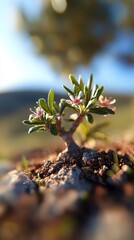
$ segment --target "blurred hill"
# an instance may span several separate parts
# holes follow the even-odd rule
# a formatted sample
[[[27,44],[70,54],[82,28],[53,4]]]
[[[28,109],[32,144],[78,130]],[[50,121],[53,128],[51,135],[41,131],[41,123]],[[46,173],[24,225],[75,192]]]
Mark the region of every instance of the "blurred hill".
[[[47,97],[47,92],[41,91],[16,91],[12,92],[6,92],[0,93],[0,116],[5,116],[17,111],[21,109],[25,109],[26,110],[28,108],[36,105],[36,101],[40,98],[42,97],[46,99]],[[54,96],[57,101],[64,95],[61,95],[58,94]]]
[[[25,110],[36,105],[36,101],[40,98],[42,97],[46,99],[47,99],[47,94],[49,93],[42,91],[16,91],[12,92],[6,92],[0,93],[0,116],[5,116],[17,111],[21,109],[25,109]],[[117,99],[117,105],[120,106],[124,105],[128,105],[132,102],[133,96],[131,95],[125,95],[109,93],[108,92],[107,96],[112,96]],[[55,98],[58,102],[60,98],[64,98],[67,96],[59,94],[55,94]]]
[[[0,94],[0,158],[7,157],[9,158],[18,154],[22,152],[22,156],[26,150],[37,148],[42,148],[42,147],[51,149],[51,145],[56,146],[59,144],[61,145],[63,144],[59,137],[52,137],[48,134],[44,135],[45,134],[38,134],[34,133],[29,135],[27,133],[27,127],[22,124],[22,120],[27,119],[29,115],[29,108],[36,106],[36,102],[39,98],[44,97],[42,98],[47,98],[47,92],[41,91],[18,91],[14,92],[6,92]],[[106,133],[112,135],[121,134],[128,129],[133,129],[134,121],[134,96],[125,95],[125,96],[118,94],[108,94],[104,94],[106,95],[115,97],[118,100],[116,105],[117,109],[115,116],[109,116],[105,120],[103,117],[99,118],[95,118],[95,123],[99,121],[103,122],[104,120],[110,121],[110,126],[106,129]],[[55,98],[58,102],[60,98],[66,97],[64,95],[60,95],[56,94]],[[126,133],[129,135],[133,135],[134,140],[134,133],[130,130],[131,131]]]

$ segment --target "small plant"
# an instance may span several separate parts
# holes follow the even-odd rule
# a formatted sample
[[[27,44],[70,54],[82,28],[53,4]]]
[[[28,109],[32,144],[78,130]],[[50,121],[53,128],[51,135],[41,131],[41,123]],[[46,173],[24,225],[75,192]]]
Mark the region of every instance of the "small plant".
[[[84,119],[91,124],[92,124],[94,120],[93,118],[93,114],[97,114],[106,116],[106,115],[115,113],[115,108],[113,105],[116,101],[115,99],[111,100],[111,98],[107,99],[108,98],[102,96],[102,93],[105,87],[101,86],[99,87],[97,84],[92,87],[93,81],[93,77],[91,74],[89,81],[85,85],[81,77],[79,77],[78,82],[73,75],[69,75],[69,78],[72,85],[72,89],[70,89],[63,84],[63,88],[67,91],[69,99],[61,99],[58,104],[54,99],[54,92],[52,89],[49,91],[47,101],[43,98],[40,98],[37,102],[37,106],[34,111],[30,109],[31,113],[28,120],[24,120],[23,123],[30,126],[28,133],[31,133],[35,131],[40,132],[44,132],[49,131],[53,135],[57,135],[61,137],[64,141],[66,145],[66,152],[71,156],[76,156],[79,151],[80,151],[80,147],[77,145],[73,139],[73,135],[77,128],[82,122]],[[69,116],[67,120],[73,122],[68,132],[63,125],[63,121],[65,118],[65,112],[66,108],[71,108],[74,113]]]

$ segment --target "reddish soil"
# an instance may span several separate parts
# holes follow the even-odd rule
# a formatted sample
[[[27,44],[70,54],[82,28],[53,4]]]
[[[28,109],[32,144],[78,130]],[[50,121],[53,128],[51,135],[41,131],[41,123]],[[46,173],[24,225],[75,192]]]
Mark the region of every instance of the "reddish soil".
[[[115,144],[112,144],[108,146],[98,146],[97,150],[87,157],[80,157],[76,159],[70,157],[70,160],[62,159],[56,160],[57,153],[51,154],[44,161],[45,155],[43,159],[42,151],[40,151],[40,158],[36,159],[36,152],[31,152],[32,159],[29,163],[30,176],[32,180],[33,180],[40,184],[43,184],[43,179],[45,183],[50,179],[52,174],[58,173],[60,169],[65,168],[72,168],[76,166],[82,170],[84,176],[91,181],[97,184],[108,185],[121,185],[125,182],[133,180],[132,178],[134,169],[134,143],[129,144],[125,143],[123,146]],[[82,147],[81,152],[83,153],[87,149]]]
[[[128,144],[124,143],[123,147],[119,144],[112,144],[106,147],[98,146],[97,150],[91,152],[87,149],[83,148],[80,155],[77,159],[73,158],[66,160],[66,158],[60,158],[56,161],[57,152],[48,156],[44,151],[32,152],[26,156],[29,161],[29,165],[28,169],[23,169],[33,181],[37,182],[37,193],[31,195],[25,194],[21,196],[17,204],[13,207],[7,209],[0,221],[0,239],[4,240],[7,239],[30,240],[35,239],[42,240],[46,239],[53,240],[101,240],[105,240],[109,239],[114,240],[133,240],[134,212],[134,143]],[[64,171],[69,172],[78,169],[81,173],[78,180],[80,184],[86,178],[86,183],[81,189],[77,189],[74,184],[72,188],[68,188],[56,189],[56,191],[51,190],[57,181],[57,185],[65,181],[64,176]],[[86,189],[89,184],[90,189]],[[58,173],[63,172],[63,175]]]

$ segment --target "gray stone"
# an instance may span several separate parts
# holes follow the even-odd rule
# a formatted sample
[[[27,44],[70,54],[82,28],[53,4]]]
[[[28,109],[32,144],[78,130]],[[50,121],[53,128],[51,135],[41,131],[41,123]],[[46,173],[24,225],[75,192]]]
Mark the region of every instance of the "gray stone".
[[[14,168],[13,163],[12,165],[11,161],[4,159],[6,160],[0,160],[0,177]]]
[[[90,160],[98,155],[98,152],[95,150],[88,150],[90,149],[86,150],[83,152],[82,159],[83,161],[87,160],[86,161]]]
[[[16,203],[17,199],[18,196],[23,193],[32,193],[35,189],[36,191],[37,185],[33,182],[32,182],[26,173],[17,171],[18,170],[12,170],[5,175],[0,178],[0,201],[3,202],[7,203],[11,205]]]
[[[75,189],[79,191],[82,190],[91,190],[92,185],[93,184],[86,180],[86,179],[83,174],[83,172],[79,168],[75,166],[75,167],[70,168],[72,169],[64,168],[60,169],[58,173],[54,174],[51,174],[51,175],[50,179],[46,182],[46,186],[49,187],[55,187],[59,189]]]

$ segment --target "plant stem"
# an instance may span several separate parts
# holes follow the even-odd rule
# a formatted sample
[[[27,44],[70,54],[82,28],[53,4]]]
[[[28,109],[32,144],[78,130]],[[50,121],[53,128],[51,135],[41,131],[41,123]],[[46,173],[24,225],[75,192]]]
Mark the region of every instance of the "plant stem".
[[[72,126],[69,131],[71,135],[73,135],[77,128],[80,124],[82,121],[84,117],[84,115],[85,114],[81,113],[80,114],[78,117],[74,122]]]
[[[84,115],[85,114],[81,113],[73,124],[69,131],[67,133],[61,125],[61,119],[60,115],[58,118],[57,116],[56,123],[56,124],[59,135],[64,141],[66,145],[68,152],[72,152],[74,149],[78,149],[79,147],[75,142],[73,139],[73,135],[80,123],[82,122]]]
[[[67,161],[67,159],[76,158],[80,156],[80,148],[75,142],[72,137],[72,136],[69,132],[63,131],[64,132],[60,132],[59,135],[64,141],[66,146],[66,149],[62,152],[59,154],[58,159],[60,158],[64,159],[64,157]]]

